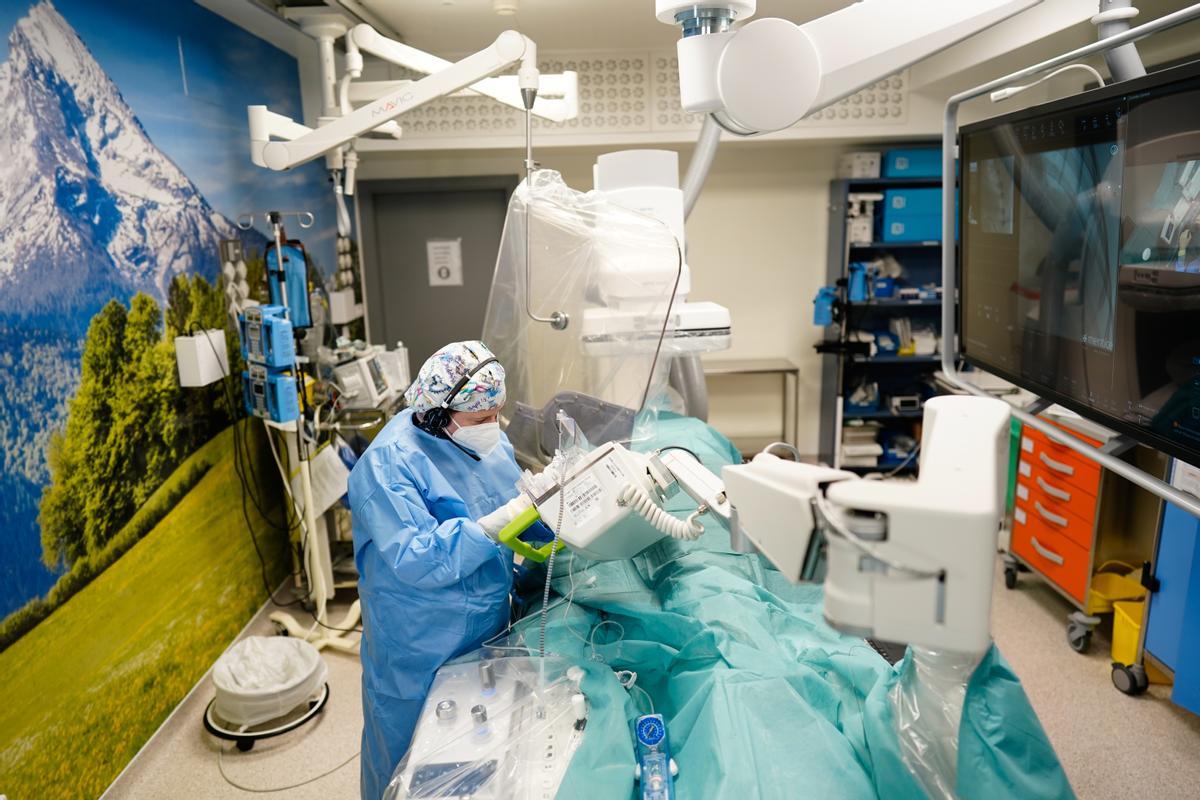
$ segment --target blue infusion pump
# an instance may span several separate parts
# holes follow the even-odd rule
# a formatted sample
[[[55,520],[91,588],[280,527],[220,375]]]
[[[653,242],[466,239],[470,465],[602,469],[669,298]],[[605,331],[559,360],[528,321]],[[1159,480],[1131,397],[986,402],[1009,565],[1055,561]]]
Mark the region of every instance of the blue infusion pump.
[[[266,267],[270,300],[273,305],[286,306],[292,326],[296,329],[306,329],[312,327],[308,282],[308,260],[303,244],[298,240],[289,240],[279,248],[273,244],[269,245],[266,252]],[[286,289],[286,304],[280,284],[280,274],[281,270]],[[280,248],[282,252],[283,260],[282,271],[278,266]]]
[[[652,714],[639,717],[635,724],[639,773],[642,800],[673,800],[674,796],[673,780],[670,767],[671,759],[666,727],[662,714]]]
[[[239,322],[242,358],[248,363],[261,364],[274,369],[291,368],[295,361],[295,345],[292,326],[283,307],[276,305],[247,307],[239,317]]]
[[[299,417],[299,401],[295,376],[287,372],[272,370],[261,364],[249,364],[247,370],[242,372],[243,382],[244,402],[247,411],[250,415],[281,423],[291,422]]]

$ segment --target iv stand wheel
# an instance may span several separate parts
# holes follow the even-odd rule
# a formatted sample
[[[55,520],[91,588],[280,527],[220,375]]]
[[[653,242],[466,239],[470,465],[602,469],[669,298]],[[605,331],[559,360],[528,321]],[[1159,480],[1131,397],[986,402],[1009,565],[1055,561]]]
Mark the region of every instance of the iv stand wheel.
[[[1148,677],[1143,667],[1139,664],[1125,665],[1118,662],[1113,662],[1111,676],[1114,686],[1125,695],[1136,696],[1144,693],[1149,685]]]
[[[204,727],[210,734],[220,739],[235,742],[239,751],[244,752],[250,751],[258,740],[270,738],[295,730],[314,718],[322,711],[328,700],[330,692],[328,683],[325,683],[317,696],[311,698],[304,704],[284,717],[246,729],[234,729],[230,727],[214,713],[216,697],[208,704],[203,715]]]

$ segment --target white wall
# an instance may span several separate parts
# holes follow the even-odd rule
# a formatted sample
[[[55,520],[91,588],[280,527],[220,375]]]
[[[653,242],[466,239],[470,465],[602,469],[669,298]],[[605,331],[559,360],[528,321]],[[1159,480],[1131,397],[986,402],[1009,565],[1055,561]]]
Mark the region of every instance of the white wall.
[[[822,332],[811,324],[812,298],[825,276],[828,188],[838,156],[846,147],[825,144],[725,142],[720,148],[708,181],[688,225],[689,262],[693,276],[692,299],[716,301],[730,307],[734,325],[733,347],[713,358],[790,358],[801,368],[799,445],[803,453],[816,453],[821,360],[811,347]],[[767,440],[780,437],[782,379],[774,376],[715,377],[711,381],[711,422],[728,435]],[[369,154],[360,171],[360,180],[520,173],[520,153],[493,153]],[[601,149],[553,150],[535,153],[546,167],[558,169],[571,186],[584,190],[592,188],[591,168]],[[691,148],[681,151],[681,167],[685,168]]]

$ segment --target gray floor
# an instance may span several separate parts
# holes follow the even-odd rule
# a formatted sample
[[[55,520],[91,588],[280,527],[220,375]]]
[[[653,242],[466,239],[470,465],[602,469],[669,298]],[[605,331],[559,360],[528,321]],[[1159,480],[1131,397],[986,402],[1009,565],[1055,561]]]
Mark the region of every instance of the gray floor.
[[[1134,797],[1195,798],[1200,781],[1200,718],[1170,704],[1168,687],[1152,687],[1148,695],[1135,699],[1121,695],[1111,686],[1107,639],[1099,632],[1089,655],[1075,654],[1065,643],[1065,619],[1072,607],[1037,579],[1024,575],[1018,590],[1005,590],[998,571],[994,589],[993,630],[997,643],[1020,677],[1080,798],[1087,800],[1127,800]],[[205,734],[200,716],[213,694],[206,679],[161,730],[158,736],[108,792],[112,800],[185,797],[201,800],[250,797],[224,780],[218,767],[218,754],[221,750],[225,774],[234,782],[257,790],[289,786],[323,774],[358,752],[361,717],[359,690],[360,667],[357,658],[326,650],[331,696],[324,714],[307,728],[259,744],[246,754]],[[355,758],[326,777],[276,795],[291,798],[357,798],[359,765]],[[268,633],[272,630],[264,618],[253,625],[254,632]]]
[[[232,743],[219,741],[204,730],[201,717],[214,692],[207,675],[105,795],[105,800],[157,800],[186,797],[190,800],[219,800],[248,797],[273,788],[294,787],[273,795],[291,800],[358,798],[359,762],[357,757],[362,721],[360,690],[361,667],[358,657],[327,649],[321,652],[329,672],[330,699],[322,713],[301,729],[257,743],[250,752],[240,753]],[[248,634],[273,635],[274,627],[262,612],[247,629]],[[346,608],[334,605],[329,616],[339,621]],[[329,774],[303,786],[295,786],[332,770]],[[230,781],[254,792],[236,788]]]
[[[1200,797],[1200,718],[1169,702],[1170,687],[1152,685],[1148,694],[1134,699],[1121,694],[1111,684],[1110,642],[1104,629],[1097,631],[1089,655],[1076,654],[1066,644],[1065,621],[1073,607],[1040,580],[1023,574],[1016,590],[1005,590],[998,568],[994,591],[993,633],[998,646],[1022,682],[1056,750],[1079,797],[1088,800],[1123,800],[1146,797],[1168,800]]]

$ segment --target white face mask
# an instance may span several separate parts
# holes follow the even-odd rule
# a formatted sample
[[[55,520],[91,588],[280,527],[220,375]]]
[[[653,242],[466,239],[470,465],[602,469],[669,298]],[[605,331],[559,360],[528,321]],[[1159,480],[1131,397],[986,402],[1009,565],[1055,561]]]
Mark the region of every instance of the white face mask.
[[[480,457],[486,457],[499,446],[501,433],[498,421],[464,427],[460,425],[450,436],[454,441],[470,450]]]

